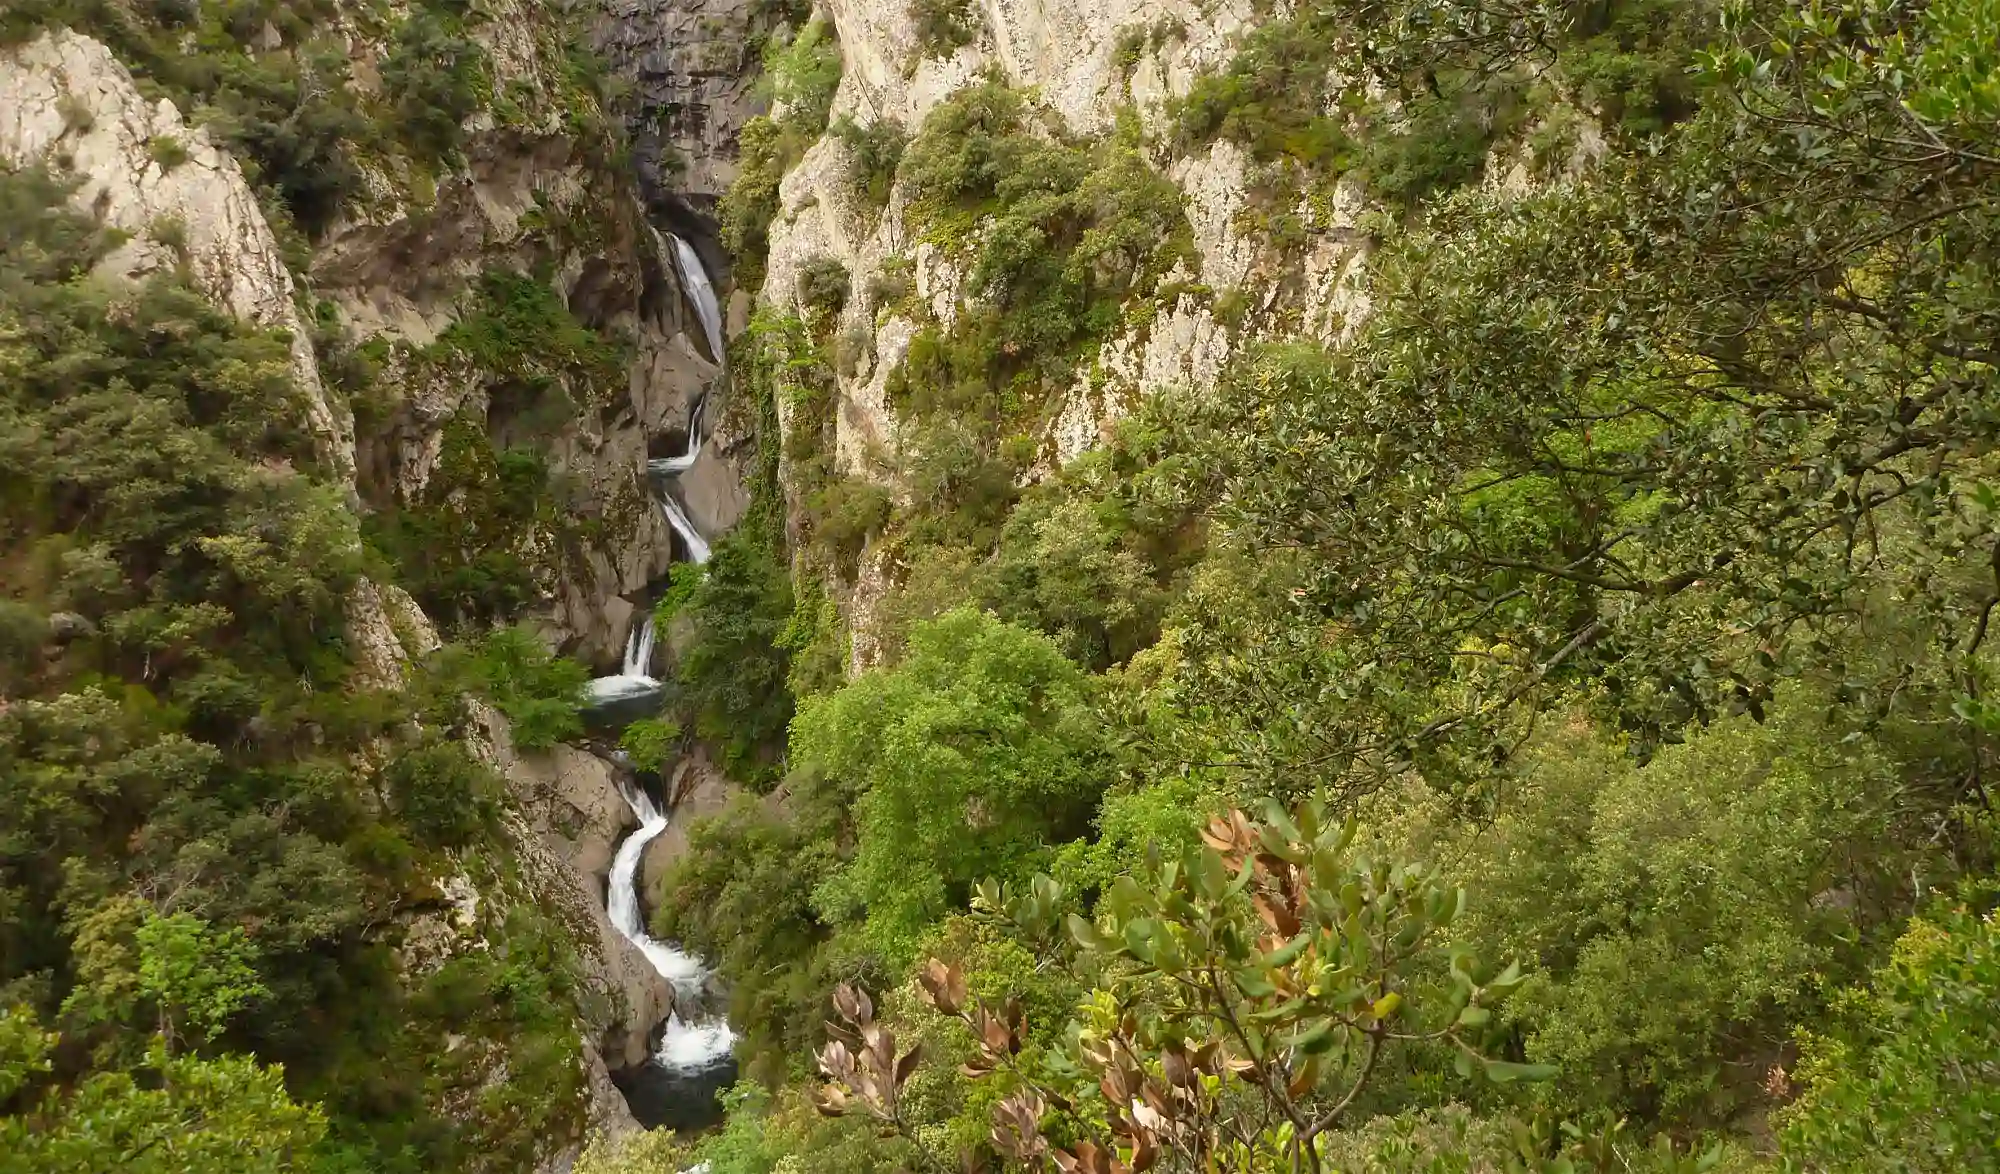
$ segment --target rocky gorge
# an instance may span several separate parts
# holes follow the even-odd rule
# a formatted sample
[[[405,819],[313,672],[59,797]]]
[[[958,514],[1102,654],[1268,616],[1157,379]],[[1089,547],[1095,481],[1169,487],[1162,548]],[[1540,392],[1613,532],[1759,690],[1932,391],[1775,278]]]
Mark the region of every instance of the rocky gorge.
[[[1553,4],[1441,0],[11,0],[0,20],[0,1151],[40,1174],[535,1174],[1518,1170],[1658,1174],[1990,1168],[1999,833],[1993,820],[1996,395],[1999,14],[1982,0]]]
[[[653,641],[651,609],[676,561],[706,562],[708,541],[732,530],[756,491],[758,445],[783,452],[773,484],[801,550],[819,470],[800,472],[801,438],[824,428],[831,475],[908,492],[883,470],[908,446],[886,387],[922,328],[959,315],[967,262],[923,232],[906,183],[871,198],[856,188],[853,143],[827,129],[836,121],[910,138],[943,102],[993,79],[1035,94],[1068,135],[1105,136],[1127,114],[1156,131],[1202,69],[1222,64],[1253,15],[1247,6],[979,7],[965,41],[940,53],[921,46],[912,14],[899,5],[778,6],[711,0],[620,3],[581,16],[578,31],[624,82],[618,131],[579,136],[560,39],[533,9],[485,2],[466,31],[488,64],[483,88],[509,102],[466,115],[462,143],[442,167],[389,153],[361,160],[357,198],[307,241],[279,242],[250,180],[225,148],[167,97],[147,96],[118,55],[87,31],[50,30],[10,50],[0,73],[0,155],[16,165],[57,164],[82,182],[72,199],[132,237],[102,268],[132,282],[177,267],[223,308],[288,336],[316,445],[373,542],[408,543],[420,583],[359,580],[347,600],[349,633],[372,679],[394,686],[440,644],[439,630],[509,612],[530,616],[552,646],[596,668],[599,703],[649,701],[675,640]],[[611,995],[612,1014],[584,1027],[592,1123],[628,1129],[631,1119],[605,1077],[647,1068],[677,1004],[702,997],[651,959],[640,906],[606,912],[621,842],[653,841],[622,874],[647,892],[670,867],[676,841],[656,803],[718,809],[734,786],[699,750],[643,784],[605,741],[519,752],[499,712],[482,710],[477,752],[509,781],[511,829],[529,900],[562,911],[593,986]],[[1206,388],[1264,320],[1333,338],[1362,305],[1351,278],[1366,246],[1339,218],[1305,254],[1278,252],[1243,226],[1248,161],[1230,142],[1149,161],[1183,190],[1185,253],[1159,280],[1161,295],[1076,358],[1077,379],[1042,407],[1028,478],[1048,475],[1098,442],[1143,391],[1168,384]],[[753,321],[810,315],[808,271],[835,263],[853,292],[821,331],[852,343],[813,419],[800,416],[800,396],[725,369]],[[723,230],[757,124],[788,119],[813,103],[811,135],[789,147],[776,186],[755,286],[736,284]],[[849,672],[880,661],[876,605],[897,571],[885,543],[870,542],[846,576],[802,556],[796,573],[831,590]],[[420,970],[477,944],[490,893],[408,925],[410,964]],[[537,454],[554,495],[496,529],[489,447]],[[321,29],[354,58],[351,85],[366,96],[394,51],[373,10],[356,9]],[[784,51],[820,31],[836,69],[817,96],[786,89]],[[538,291],[587,334],[618,340],[603,351],[521,320]],[[500,562],[521,580],[501,610],[459,589]],[[329,392],[321,365],[361,357],[371,372],[359,397]],[[1243,286],[1266,290],[1245,323],[1219,320],[1213,291]],[[892,279],[910,283],[908,299],[894,305],[870,293]],[[153,143],[184,142],[189,161],[163,165]],[[776,436],[759,436],[756,399],[769,397]],[[274,26],[266,53],[290,48]]]

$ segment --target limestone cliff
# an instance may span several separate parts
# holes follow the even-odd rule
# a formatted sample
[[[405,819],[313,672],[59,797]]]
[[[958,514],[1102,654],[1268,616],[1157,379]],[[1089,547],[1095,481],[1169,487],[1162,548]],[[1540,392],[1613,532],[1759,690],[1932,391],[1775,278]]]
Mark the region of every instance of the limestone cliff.
[[[819,328],[834,390],[830,419],[830,476],[907,490],[892,471],[910,438],[901,435],[891,388],[911,346],[927,325],[949,326],[969,310],[962,245],[980,237],[984,225],[946,241],[917,223],[908,182],[898,174],[881,193],[858,179],[860,135],[840,127],[893,128],[887,136],[906,142],[920,134],[927,117],[954,94],[996,78],[1063,134],[1080,140],[1125,134],[1138,144],[1146,165],[1176,188],[1191,240],[1187,255],[1148,293],[1124,307],[1122,321],[1076,362],[1073,382],[1033,423],[1037,454],[1025,476],[1041,478],[1094,445],[1141,394],[1163,388],[1209,389],[1242,346],[1263,336],[1338,338],[1366,308],[1360,280],[1368,238],[1355,227],[1366,205],[1354,184],[1342,184],[1332,199],[1302,191],[1274,210],[1257,192],[1266,179],[1241,147],[1225,139],[1189,145],[1173,132],[1173,108],[1202,74],[1226,66],[1258,18],[1251,3],[1133,0],[1102,4],[983,2],[963,6],[969,34],[958,48],[930,44],[901,0],[828,0],[818,11],[837,33],[842,72],[823,133],[786,163],[768,233],[769,257],[757,304],[770,317],[812,319],[811,285],[826,268],[838,267],[848,291],[834,321]],[[873,552],[837,584],[851,632],[854,668],[874,662],[874,602],[900,572]],[[1275,241],[1259,222],[1286,213],[1311,227],[1303,240]],[[788,455],[784,477],[796,520],[811,492]],[[788,438],[799,430],[793,395],[778,394],[775,413]]]

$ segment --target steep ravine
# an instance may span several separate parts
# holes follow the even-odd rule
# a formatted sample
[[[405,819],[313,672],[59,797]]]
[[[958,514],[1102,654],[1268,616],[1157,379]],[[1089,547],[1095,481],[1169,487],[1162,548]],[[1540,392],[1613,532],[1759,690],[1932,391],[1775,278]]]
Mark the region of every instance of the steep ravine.
[[[743,511],[741,438],[707,444],[699,408],[721,369],[721,315],[696,249],[651,227],[629,183],[552,120],[538,128],[474,120],[460,163],[411,193],[391,166],[372,177],[376,190],[312,243],[310,268],[296,270],[239,162],[171,101],[147,96],[112,50],[86,34],[56,30],[0,52],[0,163],[47,167],[78,180],[73,202],[129,236],[99,275],[128,283],[177,269],[221,308],[286,334],[318,457],[353,506],[351,544],[376,519],[422,515],[446,521],[475,506],[479,480],[457,467],[466,433],[500,448],[531,446],[569,496],[554,515],[506,537],[531,573],[533,618],[565,649],[608,668],[642,647],[652,592],[676,557],[706,558],[706,534],[725,531]],[[625,768],[582,750],[516,751],[500,713],[480,705],[469,748],[504,774],[512,792],[505,847],[526,883],[520,894],[481,890],[464,876],[443,881],[451,909],[411,913],[398,931],[404,967],[421,976],[463,952],[486,949],[485,928],[526,899],[571,927],[589,986],[609,996],[607,1018],[578,1023],[589,1124],[616,1132],[634,1124],[609,1075],[673,1062],[675,1076],[727,1073],[728,1028],[701,1015],[698,970],[655,964],[663,949],[646,936],[635,886],[642,853],[665,819]],[[553,289],[559,310],[585,327],[625,339],[618,383],[587,388],[555,374],[581,408],[554,429],[525,430],[511,374],[456,341],[455,326],[482,312],[469,293],[495,273],[535,273]],[[358,580],[346,602],[347,637],[365,680],[399,688],[451,620],[378,573]],[[531,95],[547,77],[531,9],[507,9],[482,26],[497,79]],[[322,372],[327,343],[366,354],[377,378],[361,411]],[[582,1137],[539,1137],[544,1168],[565,1169]],[[473,1088],[507,1080],[507,1057],[494,1051],[465,1080]],[[661,495],[659,465],[690,483],[685,499]],[[361,59],[382,47],[357,39]]]

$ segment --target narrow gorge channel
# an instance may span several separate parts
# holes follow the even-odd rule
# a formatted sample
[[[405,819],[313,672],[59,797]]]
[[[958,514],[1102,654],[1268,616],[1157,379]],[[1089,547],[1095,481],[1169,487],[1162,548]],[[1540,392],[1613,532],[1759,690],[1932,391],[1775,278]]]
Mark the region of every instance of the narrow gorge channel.
[[[725,1018],[711,1010],[713,973],[700,959],[651,936],[638,889],[646,851],[671,823],[671,795],[657,800],[620,751],[618,790],[638,825],[617,847],[607,881],[606,914],[614,930],[640,952],[669,988],[668,1016],[655,1030],[658,1038],[645,1066],[613,1074],[635,1117],[648,1127],[683,1127],[709,1123],[715,1118],[715,1093],[735,1079],[734,1034]],[[590,681],[586,700],[602,727],[613,732],[656,711],[664,691],[653,665],[657,644],[657,619],[650,601],[634,618],[619,673]],[[673,492],[673,481],[693,467],[702,454],[705,394],[690,411],[686,449],[681,455],[648,461],[647,473],[659,507],[693,565],[707,564],[712,549]],[[654,230],[655,245],[669,259],[698,318],[719,373],[726,367],[720,308],[699,254],[681,238]]]

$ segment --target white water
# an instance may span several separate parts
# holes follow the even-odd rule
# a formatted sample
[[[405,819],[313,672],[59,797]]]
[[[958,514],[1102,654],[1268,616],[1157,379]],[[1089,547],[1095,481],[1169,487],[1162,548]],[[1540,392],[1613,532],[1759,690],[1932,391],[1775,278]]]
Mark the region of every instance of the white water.
[[[706,398],[696,403],[690,414],[687,451],[679,456],[657,459],[648,462],[649,472],[656,476],[676,476],[692,468],[700,456],[703,446],[702,426],[706,402]]]
[[[649,673],[656,637],[654,616],[648,611],[642,622],[635,626],[630,636],[621,672],[617,675],[594,679],[588,683],[586,690],[587,704],[595,706],[631,699],[660,691],[660,682]]]
[[[689,550],[690,561],[698,565],[707,563],[712,555],[709,545],[692,523],[679,503],[670,493],[662,492],[660,499],[660,505],[670,525],[686,544]]]
[[[698,995],[709,974],[698,958],[651,937],[644,925],[636,890],[636,878],[644,852],[649,843],[668,828],[669,819],[642,789],[620,785],[620,792],[640,821],[640,827],[621,844],[612,862],[607,913],[615,929],[642,952],[654,969],[673,986],[677,1000]],[[665,1069],[681,1072],[704,1069],[727,1059],[735,1036],[725,1020],[687,1021],[677,1011],[669,1017],[655,1059]]]
[[[719,366],[726,362],[721,312],[712,285],[696,250],[684,240],[674,234],[667,234],[673,246],[673,258],[682,285],[694,307],[704,330],[711,354]]]
[[[710,974],[699,959],[649,936],[635,886],[646,847],[669,827],[669,818],[642,789],[620,781],[619,790],[640,824],[619,846],[611,866],[606,912],[614,928],[643,954],[656,971],[674,987],[677,1006],[699,998]],[[663,1069],[684,1073],[706,1070],[728,1059],[735,1035],[724,1018],[685,1020],[677,1008],[667,1021],[655,1059]],[[655,617],[649,611],[631,632],[620,674],[590,681],[587,695],[594,705],[659,693],[661,685],[650,673],[656,635]],[[713,289],[694,249],[675,236],[671,258],[700,319],[713,354],[722,361],[722,324]],[[712,551],[673,494],[661,485],[658,504],[695,564],[706,564]],[[675,477],[691,468],[701,454],[703,400],[691,411],[687,450],[684,455],[647,462],[650,474]],[[655,245],[663,244],[655,229]]]
[[[656,622],[652,612],[648,611],[643,620],[634,630],[628,641],[628,646],[623,666],[623,673],[628,676],[648,676],[656,640]]]

